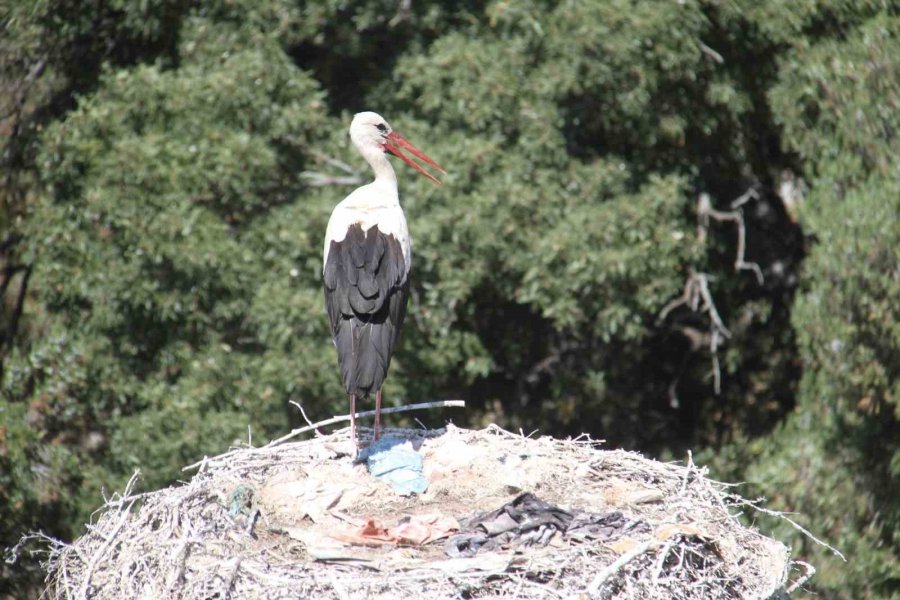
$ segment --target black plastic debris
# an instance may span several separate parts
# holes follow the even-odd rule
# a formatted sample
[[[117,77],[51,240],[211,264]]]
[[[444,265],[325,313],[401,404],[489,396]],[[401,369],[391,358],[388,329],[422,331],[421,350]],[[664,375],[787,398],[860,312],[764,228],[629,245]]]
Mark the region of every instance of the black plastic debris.
[[[493,550],[499,547],[515,545],[530,545],[546,546],[556,533],[564,534],[576,541],[597,540],[606,541],[620,536],[626,531],[647,528],[646,524],[628,518],[620,511],[601,514],[578,511],[571,512],[545,502],[528,491],[494,511],[480,514],[463,521],[461,531],[447,540],[444,549],[449,557],[471,557],[481,550]]]
[[[576,513],[565,533],[566,538],[577,542],[598,541],[604,542],[614,540],[628,533],[647,533],[652,529],[648,524],[640,520],[631,519],[620,511],[613,511],[606,513],[593,513],[581,511]]]

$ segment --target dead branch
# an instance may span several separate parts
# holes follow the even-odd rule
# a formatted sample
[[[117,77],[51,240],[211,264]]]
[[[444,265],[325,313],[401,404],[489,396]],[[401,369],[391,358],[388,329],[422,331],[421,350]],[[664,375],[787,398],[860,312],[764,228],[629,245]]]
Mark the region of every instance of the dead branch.
[[[686,305],[694,312],[709,313],[712,329],[719,331],[725,338],[731,338],[731,333],[725,325],[716,307],[708,286],[708,282],[711,276],[707,274],[691,271],[684,288],[681,296],[670,302],[660,312],[659,320],[664,320],[671,311],[679,306]]]
[[[316,430],[324,426],[351,420],[351,415],[340,415],[299,428],[293,430],[289,433],[268,443],[260,448],[251,448],[250,451],[264,451],[272,448],[304,433]],[[444,407],[465,407],[465,400],[445,400],[425,403],[421,403],[398,407],[391,407],[382,409],[380,414],[390,414]],[[182,472],[200,467],[209,460],[220,460],[248,450],[242,449],[236,449],[214,457],[206,457],[202,460],[183,468]],[[375,410],[354,413],[356,420],[375,416]]]
[[[803,205],[807,194],[809,190],[803,179],[797,176],[789,169],[785,169],[780,173],[777,195],[781,200],[787,215],[791,222],[797,224],[799,217],[799,212]]]
[[[734,504],[742,506],[747,506],[759,512],[785,521],[794,528],[815,543],[827,549],[845,562],[848,561],[841,552],[832,546],[816,537],[810,532],[788,516],[786,513],[762,507],[760,504],[764,499],[752,500],[747,500],[735,495],[729,495],[728,497]]]
[[[666,304],[660,312],[659,321],[663,321],[671,311],[680,306],[687,306],[692,312],[709,314],[710,326],[708,335],[702,335],[697,330],[681,328],[690,341],[692,351],[698,349],[700,340],[704,342],[710,353],[711,368],[714,390],[717,395],[721,393],[721,369],[718,353],[719,346],[732,336],[718,311],[709,288],[710,275],[691,270],[683,289],[682,295]],[[755,274],[757,281],[761,286],[764,282],[764,277],[761,269],[757,263],[746,261],[746,228],[741,206],[752,200],[760,199],[759,193],[752,187],[730,203],[731,211],[721,211],[713,208],[710,195],[704,192],[699,195],[697,202],[697,236],[700,243],[705,243],[708,236],[710,220],[721,222],[734,222],[737,228],[737,246],[734,267],[736,271],[749,270]],[[670,404],[675,405],[679,404],[675,388],[680,378],[676,377],[669,387]]]
[[[698,41],[698,45],[701,51],[709,57],[714,61],[719,64],[723,64],[725,61],[721,54],[716,51],[701,41]]]
[[[359,171],[347,163],[317,150],[311,150],[311,153],[316,159],[329,165],[337,168],[351,175],[359,176]]]
[[[0,308],[5,300],[5,295],[15,273],[22,272],[15,302],[5,330],[0,330],[0,376],[3,372],[6,349],[11,349],[15,340],[23,313],[30,279],[32,272],[32,266],[28,265],[14,270],[6,270],[0,289]]]
[[[708,314],[710,322],[709,335],[702,338],[707,341],[711,357],[712,367],[711,372],[713,376],[715,393],[719,394],[721,390],[721,374],[717,351],[721,343],[732,336],[730,331],[726,326],[717,309],[709,287],[710,275],[691,271],[686,282],[681,296],[669,302],[661,311],[659,317],[660,321],[664,320],[672,310],[680,306],[687,306],[692,312]],[[690,337],[692,345],[696,340]]]
[[[408,405],[399,407],[391,407],[382,409],[380,414],[390,414],[444,407],[465,407],[465,401],[461,400],[446,400]],[[288,434],[270,442],[262,448],[269,448],[303,433],[314,430],[320,427],[337,423],[351,421],[351,415],[341,415],[294,430]],[[358,412],[354,415],[357,420],[361,418],[372,417],[377,413],[373,410],[371,411]]]
[[[300,173],[300,177],[307,180],[308,185],[315,187],[335,185],[358,185],[363,183],[363,175],[356,169],[347,163],[337,158],[316,150],[307,150],[316,162],[335,168],[343,172],[343,175],[337,175],[315,170],[307,170]],[[294,136],[285,136],[283,141],[305,147],[307,143]]]
[[[91,580],[94,572],[100,562],[104,559],[105,555],[112,545],[118,536],[119,532],[125,524],[131,512],[133,506],[137,500],[133,498],[126,508],[123,508],[125,501],[129,498],[140,472],[136,470],[126,486],[124,493],[119,502],[120,516],[110,535],[106,537],[105,541],[92,555],[89,560],[83,582],[80,589],[79,598],[88,599],[91,595]],[[115,503],[107,502],[108,506]]]
[[[764,277],[758,263],[745,261],[746,241],[746,227],[741,207],[752,199],[759,199],[759,195],[754,188],[749,188],[746,192],[731,203],[732,211],[720,211],[712,208],[710,196],[706,193],[701,193],[698,199],[698,229],[702,232],[700,236],[701,241],[705,241],[710,219],[720,222],[734,222],[738,230],[738,235],[736,255],[734,266],[736,271],[745,270],[751,270],[755,275],[760,286],[764,283]]]
[[[324,173],[311,171],[305,171],[300,173],[300,177],[306,179],[308,184],[314,187],[322,187],[332,185],[357,185],[362,183],[362,178],[358,176],[349,176],[329,175]]]
[[[304,409],[302,405],[296,401],[290,400],[289,403],[297,407],[299,410],[305,422],[310,426],[315,426],[311,421],[306,414]]]
[[[596,596],[600,588],[605,582],[623,567],[636,558],[651,549],[659,545],[654,539],[635,546],[635,547],[623,554],[615,561],[609,565],[597,574],[588,587],[587,590],[590,596]]]
[[[34,63],[28,73],[20,82],[14,94],[12,94],[13,99],[7,112],[0,114],[0,121],[4,120],[13,116],[19,119],[26,103],[30,91],[35,82],[41,77],[45,70],[47,65],[47,59],[43,58]]]
[[[392,17],[388,23],[389,27],[395,27],[403,22],[412,20],[413,16],[411,0],[400,0],[396,14]]]
[[[548,356],[542,359],[532,366],[523,378],[527,382],[532,385],[538,382],[543,375],[550,373],[557,363],[559,363],[561,359],[561,352],[555,351]]]
[[[23,265],[12,264],[14,265],[8,265],[0,269],[0,298],[4,298],[7,290],[12,281],[17,274],[25,271],[27,267]]]
[[[191,552],[191,545],[198,542],[188,539],[185,537],[175,552],[177,566],[171,578],[171,581],[167,587],[169,594],[173,594],[181,584],[184,578],[186,564]]]

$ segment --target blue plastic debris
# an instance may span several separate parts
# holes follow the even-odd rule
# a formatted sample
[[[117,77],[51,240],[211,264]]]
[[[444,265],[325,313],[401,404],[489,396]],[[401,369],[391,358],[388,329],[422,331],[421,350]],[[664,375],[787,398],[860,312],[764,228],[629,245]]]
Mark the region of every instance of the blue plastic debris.
[[[428,488],[428,482],[423,475],[423,463],[421,455],[414,449],[410,440],[396,437],[387,436],[380,439],[361,452],[360,458],[366,461],[368,472],[375,477],[388,483],[398,494],[406,496],[414,493],[421,494]]]

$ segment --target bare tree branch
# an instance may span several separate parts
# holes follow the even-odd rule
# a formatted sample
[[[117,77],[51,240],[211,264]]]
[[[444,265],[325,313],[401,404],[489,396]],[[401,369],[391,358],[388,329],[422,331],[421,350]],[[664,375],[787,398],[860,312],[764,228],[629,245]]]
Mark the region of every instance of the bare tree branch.
[[[731,333],[726,327],[722,319],[717,310],[711,294],[709,290],[708,281],[711,276],[703,273],[695,273],[694,278],[697,283],[697,292],[702,300],[702,312],[708,312],[712,323],[714,332],[717,332],[727,338],[731,338]],[[693,304],[696,306],[696,299]]]
[[[299,176],[307,180],[308,184],[314,187],[322,187],[332,185],[336,185],[345,186],[362,184],[362,179],[358,176],[351,176],[329,175],[324,173],[311,171],[303,171]]]
[[[709,349],[714,390],[717,395],[721,393],[721,367],[718,355],[718,348],[732,335],[718,311],[709,288],[710,275],[692,270],[685,283],[682,294],[665,305],[659,313],[659,322],[663,321],[676,307],[685,306],[695,313],[708,314],[710,323],[708,336],[692,328],[681,328],[682,333],[690,340],[692,352],[698,349],[701,341]],[[764,277],[758,263],[746,261],[746,229],[742,208],[749,201],[759,199],[759,193],[752,187],[730,203],[731,211],[721,211],[713,208],[710,195],[704,192],[699,195],[697,201],[697,237],[701,245],[707,241],[710,220],[721,222],[733,222],[737,227],[737,246],[734,266],[736,271],[749,270],[754,273],[759,284],[764,284]],[[670,405],[677,406],[678,402],[676,388],[680,375],[669,386]]]
[[[701,41],[698,41],[698,43],[700,50],[714,61],[719,64],[723,64],[725,61],[721,54],[716,51]]]
[[[533,385],[538,382],[541,376],[550,372],[553,368],[561,359],[561,352],[555,351],[548,356],[542,359],[532,366],[523,378],[528,383]]]
[[[722,222],[734,222],[738,229],[737,251],[734,265],[736,270],[750,270],[756,275],[757,281],[761,286],[764,282],[763,274],[758,263],[745,261],[746,241],[746,228],[741,206],[752,199],[758,199],[759,195],[755,189],[751,188],[731,203],[733,211],[720,211],[712,208],[710,197],[708,193],[701,193],[698,199],[698,227],[702,230],[701,241],[705,241],[710,219]]]
[[[310,150],[311,154],[318,160],[343,171],[351,175],[358,176],[360,175],[358,170],[353,168],[353,167],[345,162],[317,150]]]
[[[718,311],[709,288],[710,275],[691,271],[684,287],[682,295],[667,304],[660,312],[659,321],[664,320],[672,310],[680,306],[687,306],[692,312],[709,315],[709,335],[690,335],[683,331],[690,341],[693,349],[702,341],[708,348],[711,355],[711,372],[714,382],[714,389],[716,394],[721,393],[721,373],[718,352],[719,345],[726,339],[730,338],[732,333],[726,326]],[[677,397],[674,386],[670,386],[669,392],[670,398],[670,403],[677,404]],[[691,328],[690,333],[701,333]]]
[[[47,62],[47,58],[42,58],[35,63],[19,84],[9,109],[6,113],[0,115],[0,121],[4,120],[10,117],[14,116],[18,119],[23,111],[29,92],[36,80],[40,78],[46,68]]]
[[[0,309],[4,308],[6,291],[16,273],[22,272],[12,312],[4,329],[0,329],[0,377],[3,373],[6,351],[12,347],[17,334],[23,311],[32,270],[30,266],[16,266],[4,268],[4,275],[0,290]]]
[[[392,17],[388,23],[389,27],[395,27],[401,23],[401,22],[411,20],[413,15],[412,10],[412,0],[400,0],[396,14]]]

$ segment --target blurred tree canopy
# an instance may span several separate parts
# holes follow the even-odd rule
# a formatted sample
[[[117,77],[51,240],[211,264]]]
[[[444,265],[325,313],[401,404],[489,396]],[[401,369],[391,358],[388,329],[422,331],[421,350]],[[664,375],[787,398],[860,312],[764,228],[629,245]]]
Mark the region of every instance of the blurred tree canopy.
[[[693,447],[723,477],[744,481],[849,555],[847,564],[785,529],[797,555],[821,567],[815,589],[826,598],[886,598],[900,593],[900,147],[900,17],[897,5],[881,1],[515,1],[480,2],[237,0],[188,3],[165,0],[5,2],[0,6],[0,545],[11,545],[28,529],[68,538],[77,535],[101,496],[141,468],[148,489],[174,482],[182,465],[234,443],[278,435],[300,420],[290,401],[301,402],[313,419],[347,411],[320,297],[322,240],[331,208],[370,175],[345,134],[354,111],[377,110],[449,170],[440,189],[399,166],[401,194],[414,242],[413,302],[384,396],[390,404],[462,396],[467,412],[425,417],[433,426],[448,418],[563,435],[587,431],[609,443],[674,458]],[[34,562],[0,566],[0,593],[26,594],[39,579]]]

